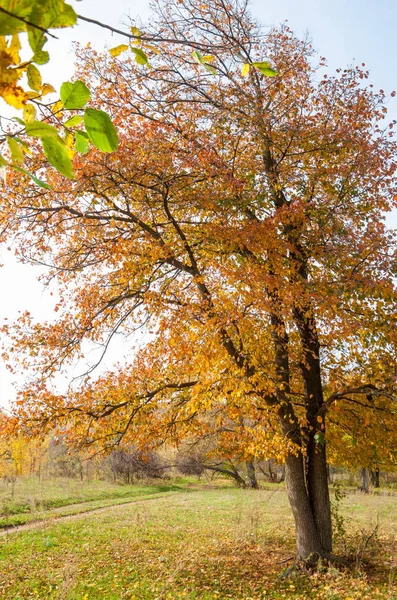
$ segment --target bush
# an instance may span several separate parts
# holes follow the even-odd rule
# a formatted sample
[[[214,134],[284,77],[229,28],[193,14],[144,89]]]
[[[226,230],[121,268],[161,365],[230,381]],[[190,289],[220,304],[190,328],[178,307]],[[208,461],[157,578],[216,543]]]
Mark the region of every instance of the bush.
[[[153,451],[142,451],[132,447],[115,450],[108,456],[108,465],[115,481],[120,479],[125,483],[132,483],[135,478],[139,479],[146,478],[163,478],[167,469],[166,465],[159,455]]]

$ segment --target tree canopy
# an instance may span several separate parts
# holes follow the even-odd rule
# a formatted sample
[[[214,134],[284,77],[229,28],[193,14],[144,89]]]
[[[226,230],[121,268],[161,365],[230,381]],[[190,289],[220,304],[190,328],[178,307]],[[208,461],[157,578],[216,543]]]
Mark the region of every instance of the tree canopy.
[[[330,555],[332,538],[325,451],[328,443],[335,456],[364,438],[366,451],[387,465],[394,461],[393,444],[396,393],[395,236],[384,224],[384,213],[392,208],[396,195],[395,166],[396,147],[391,126],[384,122],[386,95],[365,85],[368,74],[363,67],[351,67],[327,75],[324,59],[317,60],[309,42],[298,40],[286,26],[265,30],[253,21],[244,3],[174,1],[156,4],[152,27],[168,40],[177,39],[187,43],[158,43],[162,53],[152,55],[152,69],[142,69],[133,56],[101,54],[89,48],[77,50],[77,77],[88,88],[96,107],[110,114],[119,132],[119,148],[106,155],[93,148],[74,157],[75,180],[70,182],[45,167],[39,148],[30,159],[30,171],[44,173],[50,189],[38,189],[17,176],[2,197],[3,237],[14,240],[22,259],[48,265],[48,278],[58,281],[60,292],[56,321],[36,324],[28,313],[7,329],[22,369],[34,374],[16,401],[18,417],[36,431],[59,422],[79,444],[107,447],[122,443],[154,444],[165,439],[178,442],[192,435],[215,435],[241,457],[275,457],[285,461],[287,487],[296,525],[298,556]],[[52,384],[55,376],[84,354],[87,342],[103,345],[104,352],[117,332],[131,336],[131,361],[96,379],[87,374],[79,386],[62,395]]]

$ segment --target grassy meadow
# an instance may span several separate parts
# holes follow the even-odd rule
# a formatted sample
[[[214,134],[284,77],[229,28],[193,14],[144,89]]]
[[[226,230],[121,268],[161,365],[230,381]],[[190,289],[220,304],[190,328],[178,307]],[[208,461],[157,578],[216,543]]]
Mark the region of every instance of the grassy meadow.
[[[116,503],[126,503],[144,497],[155,497],[165,493],[182,491],[186,489],[183,478],[174,480],[170,483],[162,481],[151,484],[132,484],[124,485],[98,480],[88,481],[62,477],[40,479],[36,477],[25,477],[9,482],[5,479],[0,480],[0,529],[20,525],[45,518],[62,516],[84,512]]]
[[[323,569],[310,577],[302,572],[283,577],[283,571],[291,565],[294,552],[294,527],[285,492],[279,485],[258,491],[235,489],[226,484],[216,487],[203,485],[187,488],[177,484],[156,492],[153,486],[139,486],[114,486],[134,501],[91,514],[79,515],[55,522],[50,517],[34,525],[34,529],[5,534],[0,537],[0,598],[10,600],[35,599],[78,600],[190,600],[231,599],[257,600],[290,598],[294,599],[355,600],[397,600],[395,564],[397,531],[396,496],[384,493],[374,494],[350,493],[337,503],[337,547],[354,558],[351,570]],[[91,483],[91,492],[80,483],[81,496],[85,503],[107,483]],[[114,495],[114,504],[128,497]],[[79,497],[78,487],[69,497]]]

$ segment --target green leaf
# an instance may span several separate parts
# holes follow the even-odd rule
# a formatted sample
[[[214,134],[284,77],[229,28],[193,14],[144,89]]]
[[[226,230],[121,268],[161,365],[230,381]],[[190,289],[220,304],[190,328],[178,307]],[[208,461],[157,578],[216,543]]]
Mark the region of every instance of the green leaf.
[[[18,137],[15,136],[13,139],[15,140],[26,149],[29,149],[29,146],[26,141],[23,140]]]
[[[217,74],[217,72],[216,68],[207,63],[204,62],[203,65],[206,70],[212,74],[215,75]]]
[[[65,3],[64,0],[31,0],[31,13],[28,20],[32,23],[48,29],[70,27],[76,23],[77,19],[77,15],[71,5]]]
[[[11,119],[19,123],[20,125],[25,126],[25,122],[20,118],[18,117],[14,117]]]
[[[59,137],[45,137],[42,141],[44,153],[52,166],[60,173],[70,179],[74,179],[73,165],[66,146]]]
[[[79,80],[72,82],[65,82],[61,85],[60,94],[61,99],[64,105],[65,109],[79,109],[83,108],[89,99],[91,94],[89,90],[83,81]]]
[[[1,168],[8,165],[8,163],[6,159],[0,154],[0,168]]]
[[[274,77],[278,75],[278,72],[273,69],[269,69],[271,68],[267,69],[264,69],[260,71],[266,76],[269,77]]]
[[[206,61],[206,57],[203,57],[199,51],[192,51],[192,56],[197,63],[203,66],[206,70],[212,74],[216,75],[217,71],[215,67],[214,67]]]
[[[11,156],[12,163],[18,165],[22,164],[24,160],[24,154],[22,148],[22,147],[15,139],[11,137],[7,137],[7,142]]]
[[[325,436],[323,432],[319,431],[314,435],[314,439],[316,443],[317,444],[323,446],[325,443]]]
[[[203,60],[203,57],[200,52],[196,50],[192,52],[192,56],[196,61],[197,63],[202,64]]]
[[[89,142],[88,135],[84,132],[79,131],[75,131],[75,145],[76,151],[82,154],[86,154],[88,151]]]
[[[87,135],[94,146],[103,152],[112,152],[116,150],[118,145],[118,134],[109,116],[105,112],[87,107],[84,114],[84,122]]]
[[[50,185],[49,185],[45,182],[41,180],[34,175],[28,171],[20,167],[14,165],[10,165],[13,169],[26,175],[27,175],[39,186],[46,189],[52,189]]]
[[[266,61],[264,62],[255,62],[251,63],[252,65],[253,66],[266,76],[271,77],[278,75],[277,71],[273,69],[270,63]]]
[[[35,53],[31,60],[35,63],[41,65],[48,63],[50,58],[49,53],[46,51],[40,50],[36,52]]]
[[[63,125],[66,127],[71,127],[76,126],[83,122],[83,116],[79,115],[74,115],[66,121],[65,121]]]
[[[32,0],[18,0],[18,2],[10,0],[1,0],[1,7],[16,16],[21,18],[19,19],[15,18],[9,15],[0,12],[0,27],[1,35],[10,35],[27,30],[27,25],[20,19],[31,20],[29,19],[32,9]]]
[[[40,71],[39,71],[35,65],[31,64],[29,64],[26,70],[27,77],[27,81],[30,88],[35,91],[40,92],[42,85],[42,79]]]
[[[144,65],[148,64],[148,60],[147,56],[143,50],[138,48],[131,48],[131,50],[135,55],[135,61],[139,64]]]
[[[47,38],[43,32],[39,30],[32,27],[28,29],[28,41],[30,46],[32,50],[35,54],[41,51],[43,47],[47,40]]]
[[[53,126],[41,121],[35,121],[26,124],[26,133],[31,136],[36,137],[43,138],[54,137],[58,137],[58,130]]]
[[[77,20],[77,15],[71,5],[64,4],[63,10],[55,20],[50,24],[50,28],[58,28],[71,27],[76,24]]]

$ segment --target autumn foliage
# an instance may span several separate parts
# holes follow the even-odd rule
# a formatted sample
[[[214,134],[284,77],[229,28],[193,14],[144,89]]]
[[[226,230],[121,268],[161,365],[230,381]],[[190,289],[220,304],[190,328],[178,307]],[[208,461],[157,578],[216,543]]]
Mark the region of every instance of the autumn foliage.
[[[52,189],[41,189],[16,178],[2,196],[3,231],[14,240],[21,258],[49,265],[48,278],[58,281],[57,319],[38,324],[27,313],[9,331],[20,367],[36,376],[20,393],[16,409],[21,421],[36,431],[59,422],[80,443],[108,448],[117,443],[152,445],[166,439],[175,442],[194,436],[214,436],[239,459],[276,458],[286,462],[287,487],[297,526],[298,554],[303,557],[331,552],[331,530],[325,454],[327,445],[335,457],[359,444],[364,456],[380,465],[395,461],[392,439],[395,422],[396,373],[395,272],[394,236],[384,225],[384,212],[391,210],[396,197],[395,140],[386,120],[385,94],[365,85],[368,75],[364,67],[348,68],[329,75],[323,58],[319,63],[309,43],[297,39],[287,27],[264,31],[253,22],[244,3],[203,2],[199,5],[186,0],[158,5],[154,25],[168,39],[183,36],[207,58],[212,71],[192,57],[191,48],[170,42],[153,58],[151,70],[129,58],[80,49],[77,56],[78,77],[90,88],[94,104],[111,114],[120,138],[118,151],[105,156],[94,149],[74,157],[75,181],[71,182],[48,170],[40,171]],[[116,333],[128,334],[131,344],[130,361],[95,379],[89,373],[67,393],[60,393],[53,381],[59,371],[66,371],[95,343],[106,351]],[[266,60],[277,75],[270,77],[244,66]],[[39,151],[32,159],[31,169],[44,169]]]

